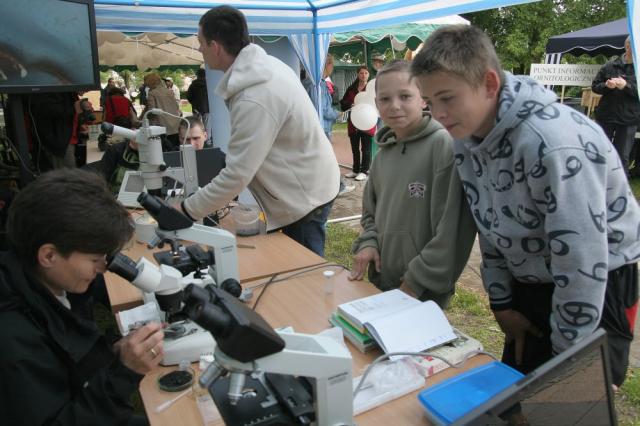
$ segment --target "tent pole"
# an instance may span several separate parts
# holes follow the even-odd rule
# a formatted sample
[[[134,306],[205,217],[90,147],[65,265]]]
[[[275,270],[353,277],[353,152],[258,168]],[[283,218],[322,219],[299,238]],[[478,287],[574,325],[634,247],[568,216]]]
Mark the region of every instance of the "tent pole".
[[[364,65],[367,66],[368,66],[368,59],[367,44],[366,40],[363,37],[362,39],[363,48],[364,54]]]
[[[561,86],[561,95],[560,102],[563,103],[564,103],[565,87],[567,86],[563,85]]]

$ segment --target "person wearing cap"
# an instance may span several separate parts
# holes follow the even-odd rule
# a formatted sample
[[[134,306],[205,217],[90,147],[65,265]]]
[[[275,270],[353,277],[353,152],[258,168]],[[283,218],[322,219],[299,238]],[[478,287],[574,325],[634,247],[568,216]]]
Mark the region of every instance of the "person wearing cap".
[[[165,81],[166,87],[172,91],[178,105],[180,104],[180,92],[178,88],[174,85],[173,80],[171,77],[165,77],[163,80]]]
[[[377,73],[385,64],[386,59],[385,56],[379,53],[374,53],[372,56],[371,60],[372,68],[374,69],[374,73],[377,74]]]

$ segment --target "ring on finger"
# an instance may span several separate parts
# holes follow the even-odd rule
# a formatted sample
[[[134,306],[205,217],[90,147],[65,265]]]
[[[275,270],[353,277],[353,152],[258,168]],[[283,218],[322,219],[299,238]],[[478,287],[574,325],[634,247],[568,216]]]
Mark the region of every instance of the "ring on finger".
[[[158,356],[158,354],[156,350],[154,349],[156,348],[151,348],[150,351],[152,354],[154,358]]]

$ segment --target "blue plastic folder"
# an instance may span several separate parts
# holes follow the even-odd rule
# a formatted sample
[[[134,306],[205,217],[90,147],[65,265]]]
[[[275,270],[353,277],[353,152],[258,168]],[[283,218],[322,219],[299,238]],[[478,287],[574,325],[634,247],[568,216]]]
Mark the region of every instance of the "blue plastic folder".
[[[424,407],[428,416],[433,423],[440,425],[447,425],[451,424],[473,409],[487,401],[522,378],[523,374],[500,362],[494,361],[475,368],[437,384],[419,393],[418,398]]]

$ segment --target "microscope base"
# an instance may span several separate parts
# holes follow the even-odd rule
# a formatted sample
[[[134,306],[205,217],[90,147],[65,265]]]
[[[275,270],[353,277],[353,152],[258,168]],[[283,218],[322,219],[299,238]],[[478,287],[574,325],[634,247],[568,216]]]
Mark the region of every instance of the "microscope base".
[[[225,377],[217,380],[209,387],[209,391],[225,423],[231,425],[245,426],[288,425],[300,425],[311,424],[314,415],[313,410],[313,400],[299,380],[291,376],[267,374],[267,381],[274,387],[275,393],[264,382],[264,376],[257,378],[247,376],[244,388],[245,396],[234,406],[230,404],[227,393],[229,389],[229,378]],[[278,401],[284,398],[290,401],[295,400],[295,409],[305,405],[307,414],[294,419],[285,408]],[[290,394],[291,389],[295,389],[295,395]]]

